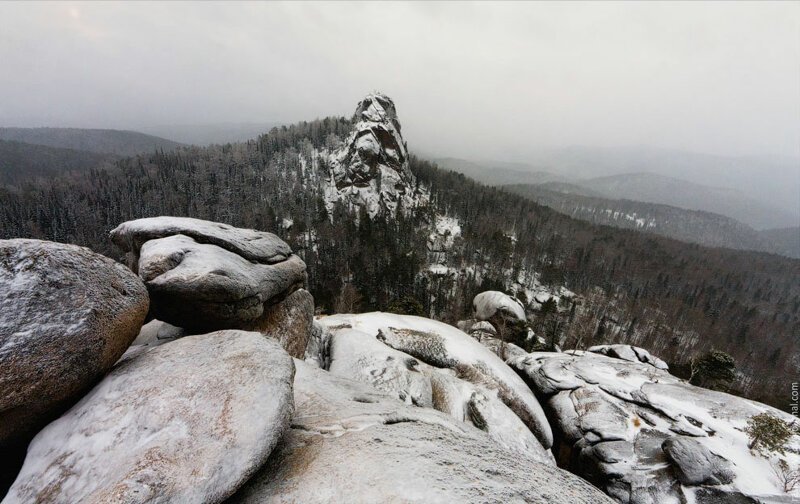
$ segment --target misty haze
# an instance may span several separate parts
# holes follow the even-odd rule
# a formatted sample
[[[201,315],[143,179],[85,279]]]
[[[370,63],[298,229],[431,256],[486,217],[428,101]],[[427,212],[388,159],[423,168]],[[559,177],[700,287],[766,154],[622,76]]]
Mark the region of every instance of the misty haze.
[[[0,453],[1,503],[511,502],[656,504],[789,503],[800,495],[800,2],[0,2]]]

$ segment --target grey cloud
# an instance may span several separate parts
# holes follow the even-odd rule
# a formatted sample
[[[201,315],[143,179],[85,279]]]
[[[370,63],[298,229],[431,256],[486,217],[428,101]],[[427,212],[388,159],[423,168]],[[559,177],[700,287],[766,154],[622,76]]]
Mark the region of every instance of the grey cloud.
[[[411,148],[466,157],[522,159],[535,149],[577,144],[607,146],[642,144],[722,154],[800,156],[800,3],[771,3],[574,3],[89,3],[0,3],[0,125],[136,128],[154,124],[287,121],[350,114],[358,98],[373,89],[383,90],[395,99]]]

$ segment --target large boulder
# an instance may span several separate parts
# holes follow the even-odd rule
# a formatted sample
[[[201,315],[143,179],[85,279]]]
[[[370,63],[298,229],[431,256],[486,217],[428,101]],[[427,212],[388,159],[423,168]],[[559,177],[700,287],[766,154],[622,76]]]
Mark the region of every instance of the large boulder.
[[[672,463],[674,469],[680,482],[687,486],[707,484],[712,485],[718,485],[731,483],[732,475],[729,462],[711,452],[703,443],[691,437],[677,436],[665,440],[662,445],[662,449]]]
[[[606,356],[595,352],[569,351],[565,353],[534,353],[510,359],[509,363],[525,376],[538,396],[543,399],[558,442],[554,448],[562,465],[591,481],[622,503],[645,504],[666,504],[690,502],[779,502],[784,488],[773,470],[777,456],[761,456],[750,450],[748,436],[744,431],[747,421],[757,414],[768,412],[788,423],[795,421],[791,415],[762,404],[734,396],[693,386],[638,357],[629,355],[630,359]],[[800,467],[800,436],[792,436],[785,457],[791,467]]]
[[[474,317],[479,321],[489,321],[498,320],[498,316],[503,320],[512,320],[526,322],[526,317],[524,307],[520,301],[499,291],[486,291],[476,295],[473,301],[473,307]]]
[[[13,445],[24,446],[39,429],[76,401],[109,370],[137,336],[148,311],[148,295],[141,281],[124,266],[82,247],[36,240],[15,239],[0,241],[0,392],[0,452]]]
[[[257,330],[282,341],[294,356],[302,356],[308,337],[313,311],[313,299],[307,294],[292,295],[305,284],[307,267],[298,256],[292,254],[288,245],[271,233],[236,228],[223,224],[194,219],[173,217],[154,217],[124,223],[111,232],[112,240],[128,254],[132,269],[143,279],[152,299],[151,316],[195,334],[222,329]]]
[[[298,360],[295,382],[296,413],[290,429],[262,469],[230,500],[234,503],[298,502],[307,503],[348,502],[502,503],[521,502],[548,504],[612,503],[610,499],[581,479],[552,465],[541,464],[521,454],[504,450],[478,429],[433,410],[405,405],[394,398],[367,385],[342,378]]]
[[[479,388],[482,394],[497,398],[511,410],[537,438],[541,446],[546,449],[552,445],[552,431],[538,401],[521,378],[496,355],[463,332],[449,325],[421,317],[376,312],[356,315],[336,315],[319,319],[333,335],[329,346],[331,369],[344,373],[342,366],[337,364],[337,359],[346,359],[347,375],[352,378],[369,375],[376,377],[374,381],[408,370],[413,372],[417,361],[426,364],[432,369],[436,368]],[[422,400],[424,392],[416,399],[418,390],[414,388],[406,395],[411,403]],[[352,356],[360,347],[365,355],[373,355],[373,360],[360,360]],[[411,376],[416,380],[420,378],[413,374],[404,373],[400,375],[401,382]],[[391,359],[376,357],[382,347]],[[337,333],[345,333],[341,341],[337,343]],[[354,337],[352,330],[363,335]],[[389,354],[389,350],[398,351],[395,355]],[[459,388],[457,390],[465,391],[471,388]],[[394,389],[398,383],[392,383]]]
[[[222,331],[198,336],[189,336],[151,349],[121,363],[81,401],[63,416],[46,427],[31,442],[23,468],[3,503],[32,502],[67,502],[76,503],[135,502],[214,503],[226,499],[262,465],[289,424],[293,411],[292,387],[294,372],[293,361],[278,344],[255,332]]]
[[[152,313],[156,318],[195,332],[226,328],[237,328],[246,323],[251,323],[263,316],[267,305],[274,303],[301,286],[305,280],[305,264],[295,255],[279,263],[271,264],[255,263],[215,245],[197,243],[194,239],[180,234],[148,241],[141,247],[138,272],[148,289],[152,299]]]

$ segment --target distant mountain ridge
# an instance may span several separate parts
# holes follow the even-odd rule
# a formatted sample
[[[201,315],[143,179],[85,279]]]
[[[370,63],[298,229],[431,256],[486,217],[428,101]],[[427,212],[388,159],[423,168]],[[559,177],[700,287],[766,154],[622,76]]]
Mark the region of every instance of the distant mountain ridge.
[[[624,199],[669,205],[691,210],[698,210],[722,214],[759,229],[773,228],[792,225],[798,222],[789,213],[762,203],[737,190],[697,184],[683,180],[652,173],[630,173],[626,174],[602,177],[576,182],[577,184],[590,189],[612,199]]]
[[[191,125],[187,124],[163,125],[136,128],[148,134],[171,139],[181,143],[202,146],[240,142],[257,139],[261,135],[268,132],[275,127],[279,127],[282,123],[274,122],[260,122],[256,123],[220,123]]]
[[[715,187],[725,187],[741,191],[749,197],[770,207],[774,207],[795,216],[800,216],[800,158],[793,158],[770,156],[746,156],[740,157],[716,155],[645,146],[609,147],[574,146],[563,148],[542,150],[525,159],[533,171],[543,170],[579,179],[587,179],[631,173],[646,172],[684,180],[696,184]],[[786,225],[798,225],[796,221]]]
[[[649,232],[687,242],[713,247],[723,247],[742,250],[755,250],[779,254],[800,259],[800,246],[793,247],[779,239],[790,233],[788,229],[770,230],[775,232],[774,236],[765,232],[760,232],[745,224],[726,216],[710,212],[690,210],[668,205],[623,199],[613,199],[597,196],[595,192],[574,184],[556,183],[547,183],[537,185],[523,184],[503,186],[505,190],[526,197],[569,216],[597,224]]]
[[[583,155],[589,152],[579,151],[578,161],[569,156],[547,158],[539,164],[524,164],[489,161],[477,162],[453,158],[441,158],[436,161],[444,168],[464,174],[488,185],[541,184],[563,184],[556,189],[560,192],[613,199],[623,199],[668,205],[686,209],[710,212],[730,217],[757,229],[765,229],[795,226],[800,222],[800,187],[793,179],[786,166],[776,176],[776,181],[769,180],[765,184],[775,189],[773,197],[763,184],[752,181],[747,186],[745,178],[739,177],[739,187],[735,187],[736,177],[720,177],[715,184],[703,183],[650,171],[651,166],[664,171],[666,167],[658,164],[634,163],[630,161],[611,166],[610,159],[600,159],[597,166],[589,166]],[[692,160],[698,162],[705,158],[699,155]],[[771,174],[764,174],[763,179],[768,180]],[[705,169],[697,164],[697,172]],[[796,176],[800,182],[800,167]],[[694,175],[694,179],[709,179]],[[790,203],[795,195],[794,206]],[[624,169],[632,169],[626,172],[619,172]],[[719,169],[712,165],[711,170]]]
[[[759,234],[765,239],[774,244],[777,253],[791,257],[800,258],[800,226],[795,227],[771,229],[760,231]]]
[[[40,177],[52,177],[75,171],[85,171],[93,168],[110,167],[117,157],[113,155],[69,149],[57,148],[11,141],[0,140],[0,186],[9,186],[18,185],[25,181]]]
[[[120,156],[131,156],[139,154],[150,153],[160,150],[170,151],[182,146],[178,142],[134,131],[105,129],[53,128],[48,127],[38,128],[28,128],[2,127],[0,131],[0,140],[12,141],[58,148],[78,150],[96,153],[109,154]]]

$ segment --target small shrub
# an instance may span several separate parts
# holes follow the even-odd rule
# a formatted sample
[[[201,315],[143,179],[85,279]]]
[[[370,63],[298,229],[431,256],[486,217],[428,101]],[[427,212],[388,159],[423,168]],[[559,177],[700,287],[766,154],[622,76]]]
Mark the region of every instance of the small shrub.
[[[735,378],[735,360],[728,354],[724,352],[716,350],[712,350],[692,359],[690,383],[692,384],[715,390],[723,391],[727,391],[730,387]]]
[[[783,491],[786,493],[791,493],[800,486],[800,469],[790,467],[788,463],[783,459],[779,459],[777,463],[773,464],[772,468],[782,485]]]
[[[784,454],[788,439],[796,433],[792,425],[769,413],[765,412],[754,416],[748,419],[747,425],[744,430],[750,439],[749,448],[757,450],[763,455],[767,456],[771,453],[775,453]]]
[[[424,316],[424,309],[421,303],[415,298],[411,296],[405,296],[391,302],[387,308],[387,312],[403,315],[409,315]]]

